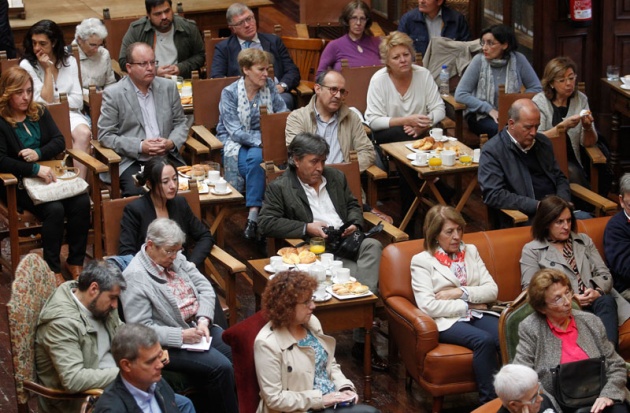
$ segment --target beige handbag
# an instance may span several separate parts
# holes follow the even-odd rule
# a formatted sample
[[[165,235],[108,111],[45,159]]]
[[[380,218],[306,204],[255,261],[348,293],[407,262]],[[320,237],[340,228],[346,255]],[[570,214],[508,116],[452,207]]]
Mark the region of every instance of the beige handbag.
[[[87,192],[88,186],[87,182],[78,176],[78,169],[76,168],[63,166],[64,162],[60,160],[37,162],[42,165],[50,167],[56,175],[57,181],[46,184],[44,180],[38,177],[24,177],[22,181],[25,189],[35,205],[64,199],[76,196]]]

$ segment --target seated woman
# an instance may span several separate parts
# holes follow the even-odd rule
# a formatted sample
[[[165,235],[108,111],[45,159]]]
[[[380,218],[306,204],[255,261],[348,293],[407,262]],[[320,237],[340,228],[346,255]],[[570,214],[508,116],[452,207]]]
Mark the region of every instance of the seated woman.
[[[542,81],[543,91],[534,96],[532,100],[538,107],[540,111],[540,124],[537,130],[549,137],[557,137],[557,127],[562,126],[567,133],[567,150],[570,182],[579,184],[586,187],[590,187],[587,173],[582,164],[580,147],[587,147],[596,145],[598,138],[594,125],[593,117],[590,111],[587,96],[578,90],[576,86],[577,82],[576,64],[568,57],[558,57],[553,59],[546,65]]]
[[[533,277],[540,269],[552,267],[562,271],[570,281],[570,286],[583,310],[594,313],[603,321],[609,339],[616,347],[618,340],[618,326],[624,323],[630,316],[630,305],[613,287],[613,280],[611,274],[590,237],[584,233],[576,234],[577,226],[572,204],[557,196],[549,196],[540,201],[531,229],[534,240],[524,246],[521,257],[521,283],[523,290],[528,287]]]
[[[0,80],[0,172],[13,174],[21,180],[22,177],[38,177],[48,184],[57,180],[54,172],[50,167],[36,163],[53,159],[65,150],[65,139],[58,129],[47,109],[33,100],[33,80],[27,71],[20,67],[12,67],[2,73]],[[18,208],[33,212],[42,222],[42,234],[43,256],[50,269],[56,274],[58,284],[66,281],[61,274],[60,252],[64,236],[64,220],[67,220],[66,233],[69,246],[66,267],[71,276],[76,280],[83,269],[90,221],[90,200],[88,194],[83,194],[61,200],[35,205],[22,185],[18,185],[17,194]],[[0,194],[6,202],[6,193],[3,185]]]
[[[82,87],[86,94],[90,85],[94,85],[99,92],[108,86],[116,82],[115,76],[112,67],[111,58],[107,49],[102,46],[108,34],[107,30],[102,22],[96,18],[89,18],[84,20],[76,27],[74,44],[79,45],[79,53],[81,72]]]
[[[486,134],[490,137],[494,136],[506,125],[498,125],[498,91],[499,85],[505,85],[506,93],[520,93],[523,86],[526,92],[541,92],[542,88],[539,80],[534,70],[523,54],[517,52],[518,44],[515,34],[510,27],[500,24],[489,27],[482,31],[481,38],[482,54],[478,54],[474,57],[464,73],[457,87],[454,98],[467,106],[465,114],[470,130],[477,135]]]
[[[225,88],[222,92],[219,106],[220,116],[217,128],[217,137],[225,145],[223,150],[225,178],[229,183],[240,191],[242,190],[242,179],[245,179],[245,193],[246,205],[249,209],[249,214],[244,232],[245,239],[256,239],[258,213],[262,204],[265,185],[265,171],[259,166],[262,162],[262,146],[260,130],[260,106],[266,105],[268,113],[286,112],[287,108],[273,83],[273,79],[268,77],[268,70],[271,64],[269,55],[261,50],[250,48],[241,51],[238,56],[238,62],[243,75],[239,80]]]
[[[462,240],[465,222],[460,213],[450,206],[436,205],[429,210],[424,221],[424,251],[414,256],[411,262],[412,286],[416,302],[419,308],[435,320],[439,333],[439,341],[466,347],[473,351],[473,368],[477,381],[481,404],[496,398],[491,376],[498,370],[499,341],[498,336],[498,318],[474,310],[487,310],[488,304],[497,301],[498,287],[487,270],[475,246],[466,244]]]
[[[546,268],[535,273],[531,278],[528,288],[528,301],[535,311],[520,323],[518,332],[519,340],[513,362],[533,368],[536,372],[545,391],[557,399],[551,369],[559,365],[603,356],[605,360],[605,382],[599,395],[593,403],[587,404],[585,410],[593,413],[606,412],[620,413],[629,411],[624,401],[625,397],[627,373],[624,360],[616,353],[614,347],[606,338],[606,332],[599,318],[587,312],[572,309],[571,301],[574,297],[573,282],[561,270]],[[575,410],[560,406],[564,412]]]
[[[538,380],[538,376],[534,370],[529,367],[517,364],[505,364],[494,377],[494,384],[495,390],[502,403],[502,406],[497,413],[554,413],[561,411],[553,405],[551,400],[542,387]]]
[[[70,111],[70,120],[72,135],[73,147],[89,153],[90,147],[90,141],[92,136],[87,117],[81,113],[83,106],[83,97],[78,75],[78,64],[72,55],[65,48],[63,33],[57,24],[50,20],[41,20],[33,25],[25,35],[23,44],[24,54],[19,66],[27,70],[33,79],[34,101],[44,104],[58,103],[61,92],[67,94]],[[80,176],[85,179],[87,172],[87,168],[79,163]]]
[[[365,118],[373,132],[377,144],[408,140],[421,136],[427,132],[429,128],[442,120],[445,116],[445,107],[436,84],[428,70],[420,66],[413,64],[415,52],[411,38],[402,32],[394,31],[382,39],[380,46],[380,56],[386,67],[377,71],[372,78],[368,90]]]
[[[128,261],[138,252],[145,241],[148,225],[158,218],[169,218],[175,221],[186,235],[187,245],[183,252],[187,260],[195,264],[201,272],[204,268],[204,261],[209,255],[214,244],[214,240],[208,229],[194,214],[184,197],[178,196],[178,175],[175,167],[166,157],[156,156],[147,161],[142,172],[136,175],[138,184],[147,188],[148,192],[136,200],[125,206],[121,223],[120,239],[118,253],[123,262]],[[227,320],[217,299],[213,318],[215,323],[223,327],[227,326]]]
[[[324,334],[319,320],[313,314],[315,307],[313,293],[317,286],[317,281],[306,273],[284,271],[277,274],[267,285],[262,297],[262,306],[270,321],[261,329],[256,338],[254,346],[254,356],[261,398],[258,412],[334,412],[337,407],[346,406],[339,411],[357,413],[375,413],[380,411],[371,406],[358,404],[359,398],[352,382],[345,377],[335,359],[335,339]]]
[[[213,289],[208,280],[199,272],[194,264],[186,260],[181,251],[186,237],[175,221],[166,218],[159,218],[150,224],[147,230],[146,241],[124,272],[127,288],[121,295],[121,301],[127,322],[144,324],[156,330],[161,345],[169,349],[170,363],[164,368],[186,375],[201,391],[196,394],[202,397],[191,396],[197,411],[208,411],[230,413],[238,411],[230,347],[222,341],[222,328],[213,323],[213,319],[216,297]],[[182,344],[196,344],[211,338],[210,350],[195,353],[182,348]]]
[[[371,11],[368,5],[362,0],[352,0],[345,6],[339,19],[340,24],[347,28],[347,34],[328,43],[321,54],[317,71],[317,75],[329,69],[341,72],[341,60],[346,59],[350,67],[370,66],[382,64],[379,52],[380,38],[373,36],[370,30],[372,23]]]

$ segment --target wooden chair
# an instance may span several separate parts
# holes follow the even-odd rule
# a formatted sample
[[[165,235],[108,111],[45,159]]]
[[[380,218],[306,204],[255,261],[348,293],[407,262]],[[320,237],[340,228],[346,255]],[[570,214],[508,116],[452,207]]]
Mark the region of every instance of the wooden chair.
[[[282,40],[295,64],[299,69],[301,81],[296,90],[298,101],[298,107],[302,107],[308,104],[313,94],[315,76],[319,63],[320,56],[325,44],[324,40],[320,39],[308,39],[293,37],[281,36]]]
[[[212,36],[212,30],[205,30],[203,31],[206,61],[206,73],[208,78],[210,78],[211,69],[215,48],[217,44],[226,39],[227,38],[216,38]]]
[[[6,51],[0,51],[0,74],[9,68],[14,66],[18,66],[19,64],[20,59],[16,58],[12,59],[8,59]]]
[[[483,405],[472,411],[472,413],[495,413],[501,408],[502,404],[501,399],[497,398],[491,401],[486,403]]]
[[[102,394],[102,390],[96,389],[78,393],[69,393],[61,390],[45,387],[37,382],[35,371],[35,337],[38,318],[41,311],[48,298],[56,290],[56,282],[54,274],[39,255],[30,253],[26,255],[19,263],[15,271],[14,281],[11,286],[11,296],[7,306],[8,328],[9,332],[18,409],[18,413],[29,413],[28,403],[31,393],[50,399],[66,399],[85,400],[84,405],[88,403],[88,398]]]
[[[345,87],[350,93],[345,97],[345,102],[348,106],[357,108],[362,114],[365,113],[367,105],[367,92],[372,76],[380,69],[385,66],[376,66],[349,67],[348,59],[342,59],[341,64],[341,73],[345,79]]]
[[[109,8],[103,8],[103,22],[108,32],[108,36],[105,42],[105,46],[109,52],[112,62],[112,67],[115,73],[122,77],[126,71],[125,68],[120,66],[119,59],[123,39],[131,23],[144,16],[121,17],[112,19]]]
[[[224,311],[229,310],[229,325],[236,325],[237,317],[236,286],[235,282],[237,274],[246,272],[246,266],[216,245],[215,244],[210,252],[210,256],[205,259],[204,264],[206,276],[225,293],[227,300],[227,306],[222,303]],[[140,197],[134,196],[132,197],[102,201],[103,233],[103,248],[106,256],[117,255],[120,235],[120,226],[125,206]],[[189,186],[191,190],[179,192],[181,196],[185,197],[195,216],[201,220],[201,209],[198,190],[195,181],[191,181]],[[212,261],[215,260],[227,271],[228,275],[225,280]]]
[[[0,263],[13,271],[17,268],[21,255],[27,253],[33,249],[41,247],[41,223],[34,214],[25,210],[19,213],[17,203],[17,192],[18,178],[9,173],[1,173],[0,180],[6,191],[6,202],[0,200],[0,219],[7,229],[0,232],[0,238],[9,238],[10,254],[8,259],[0,253]],[[68,154],[71,160],[84,164],[88,170],[88,182],[98,182],[98,174],[107,171],[107,166],[98,161],[86,153],[72,147],[72,139],[70,131],[69,108],[66,94],[61,94],[61,103],[49,105],[48,109],[59,129],[65,138],[66,146],[65,154]],[[90,232],[89,242],[94,244],[94,254],[97,258],[103,254],[98,242],[94,242],[94,238],[101,232],[100,223],[100,212],[97,207],[93,212],[93,228]],[[94,204],[100,204],[101,192],[96,190],[91,190],[91,197]]]

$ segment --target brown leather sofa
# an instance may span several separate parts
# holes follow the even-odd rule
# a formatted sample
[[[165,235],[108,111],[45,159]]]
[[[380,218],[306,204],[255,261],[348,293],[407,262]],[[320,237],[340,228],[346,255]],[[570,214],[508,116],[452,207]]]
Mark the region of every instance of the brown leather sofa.
[[[417,307],[411,286],[410,262],[414,255],[423,251],[423,240],[413,240],[389,245],[383,251],[380,267],[380,281],[379,288],[389,322],[390,350],[401,349],[399,353],[408,375],[433,396],[433,412],[440,412],[444,395],[476,391],[475,377],[472,368],[472,353],[469,349],[455,345],[439,343],[437,327],[434,320]],[[529,226],[465,234],[464,241],[477,247],[485,264],[498,286],[498,299],[502,301],[510,301],[516,298],[521,291],[520,282],[520,266],[519,261],[523,246],[532,239]],[[584,232],[592,238],[603,257],[603,233],[609,217],[578,221],[578,232]],[[619,352],[625,360],[630,360],[630,320],[620,327],[619,342]]]

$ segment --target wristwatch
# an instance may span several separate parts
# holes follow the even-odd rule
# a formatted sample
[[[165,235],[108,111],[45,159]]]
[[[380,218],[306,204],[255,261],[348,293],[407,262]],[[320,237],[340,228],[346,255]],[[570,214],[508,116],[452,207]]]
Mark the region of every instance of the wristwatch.
[[[287,84],[283,82],[279,82],[279,85],[282,86],[283,90],[284,88],[284,92],[288,91],[288,86]]]

